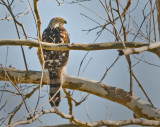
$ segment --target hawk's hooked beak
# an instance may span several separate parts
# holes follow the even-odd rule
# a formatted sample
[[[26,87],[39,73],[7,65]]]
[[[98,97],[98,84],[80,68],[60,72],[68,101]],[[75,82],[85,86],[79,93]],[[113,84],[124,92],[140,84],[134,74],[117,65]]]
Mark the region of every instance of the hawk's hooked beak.
[[[67,21],[64,21],[64,24],[67,24]]]

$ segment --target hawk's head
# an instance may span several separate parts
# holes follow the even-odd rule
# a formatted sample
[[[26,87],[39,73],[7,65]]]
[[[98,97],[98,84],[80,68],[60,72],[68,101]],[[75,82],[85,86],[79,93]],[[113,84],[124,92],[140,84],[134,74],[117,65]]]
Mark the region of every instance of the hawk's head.
[[[67,22],[65,21],[66,20],[60,17],[57,17],[52,19],[51,20],[48,26],[48,27],[53,28],[59,27],[65,25],[63,24],[67,24]]]

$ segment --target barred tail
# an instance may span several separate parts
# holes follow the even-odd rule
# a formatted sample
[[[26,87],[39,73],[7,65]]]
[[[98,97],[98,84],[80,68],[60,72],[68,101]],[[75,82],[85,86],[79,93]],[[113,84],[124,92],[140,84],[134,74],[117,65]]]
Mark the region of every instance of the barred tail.
[[[53,98],[52,99],[50,102],[50,103],[52,107],[57,106],[59,106],[59,104],[61,100],[60,93],[60,89],[61,85],[59,73],[58,76],[56,72],[55,74],[53,70],[51,70],[53,71],[49,70],[50,84],[50,91],[49,95],[50,93],[50,98],[49,99]]]
[[[50,84],[50,98],[52,98],[53,96],[53,98],[50,102],[50,103],[52,107],[57,106],[59,106],[60,100],[61,100],[60,95],[60,89],[59,91],[60,87],[60,83],[56,83],[58,84]]]

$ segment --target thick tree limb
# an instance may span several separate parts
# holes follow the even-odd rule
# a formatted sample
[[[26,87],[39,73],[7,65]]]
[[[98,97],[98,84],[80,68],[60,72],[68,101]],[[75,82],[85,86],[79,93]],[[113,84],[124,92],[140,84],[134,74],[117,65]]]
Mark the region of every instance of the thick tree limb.
[[[73,44],[75,43],[69,44],[53,44],[44,42],[40,42],[33,40],[0,40],[0,44],[1,46],[6,45],[10,45],[14,46],[19,45],[30,46],[35,47],[39,47],[39,44],[43,45],[42,46],[42,48],[50,50],[96,50],[113,49],[122,49],[123,47],[121,43],[117,42],[98,43],[90,44]],[[145,43],[135,42],[126,42],[127,47],[131,47],[129,48],[135,47],[139,47],[149,45]]]
[[[65,82],[63,85],[64,88],[72,89],[87,92],[98,96],[115,102],[125,106],[126,107],[127,107],[135,113],[137,118],[145,118],[151,120],[160,120],[160,110],[150,105],[136,96],[135,95],[131,96],[130,96],[129,92],[127,92],[122,89],[110,86],[107,84],[102,83],[95,81],[90,80],[78,77],[68,76],[70,75],[65,75]],[[5,71],[2,69],[0,69],[0,79],[1,81],[5,80],[5,72],[9,75],[12,82],[21,83],[26,83],[39,84],[40,82],[41,76],[41,72],[39,71],[29,71],[29,73],[26,77],[26,72],[22,70],[4,69],[7,71],[3,72]],[[47,79],[44,75],[43,80],[43,84],[47,84]]]
[[[123,53],[126,55],[133,54],[138,54],[145,51],[151,51],[153,49],[157,49],[155,48],[159,47],[160,47],[160,42],[154,42],[156,43],[152,43],[146,46],[144,46],[137,48],[131,48],[123,49]],[[157,51],[158,53],[160,50],[160,49],[158,48]]]
[[[17,45],[21,45],[35,47],[39,47],[41,43],[42,48],[50,50],[85,50],[89,51],[96,50],[113,49],[123,49],[123,47],[121,43],[119,42],[111,42],[103,43],[85,44],[73,44],[75,43],[69,44],[53,44],[44,42],[40,42],[33,40],[0,40],[0,44],[1,46],[6,45],[10,45],[14,46]],[[135,53],[139,53],[144,51],[148,51],[152,52],[156,54],[160,57],[160,42],[152,43],[150,45],[145,43],[137,42],[125,42],[126,47],[128,48],[132,48],[132,53],[130,50],[129,53],[125,53],[128,54]],[[138,49],[134,50],[134,48],[138,48],[140,47],[141,49],[139,50]],[[140,50],[142,49],[143,49],[145,50]],[[136,52],[137,50],[138,50],[138,52]],[[150,48],[151,47],[153,48]]]

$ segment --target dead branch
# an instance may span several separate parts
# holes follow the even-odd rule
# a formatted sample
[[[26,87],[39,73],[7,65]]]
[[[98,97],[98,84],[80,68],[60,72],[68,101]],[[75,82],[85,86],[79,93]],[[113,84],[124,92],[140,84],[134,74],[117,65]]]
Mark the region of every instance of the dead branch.
[[[91,51],[96,50],[113,49],[123,49],[122,43],[118,42],[109,42],[103,43],[85,44],[73,44],[75,43],[69,44],[52,44],[44,42],[40,42],[33,40],[1,40],[0,38],[0,45],[2,46],[6,45],[10,45],[14,46],[21,45],[35,47],[39,47],[40,43],[43,49],[54,50],[84,50]],[[129,54],[140,53],[145,51],[149,51],[154,53],[158,56],[160,57],[160,42],[157,42],[149,44],[145,43],[137,42],[125,42],[125,44],[127,48],[125,52],[123,52],[127,55]],[[129,48],[131,49],[128,49]]]
[[[128,93],[130,92],[125,91],[122,89],[110,86],[107,84],[106,84],[91,80],[82,78],[80,77],[75,77],[67,75],[64,75],[65,83],[63,84],[63,88],[65,88],[82,91],[93,94],[100,97],[110,100],[125,106],[126,107],[127,107],[135,113],[137,118],[145,118],[151,120],[160,120],[160,110],[154,107],[141,99],[135,95],[132,96]],[[10,76],[10,80],[14,80],[13,81],[18,78],[21,82],[22,83],[27,83],[38,84],[40,83],[41,75],[42,72],[38,71],[29,71],[29,73],[26,78],[26,71],[22,70],[17,70],[9,69],[5,68],[6,72]],[[0,79],[2,82],[5,78],[5,74],[3,69],[0,69]],[[43,84],[47,84],[47,79],[44,75],[43,80]]]
[[[66,95],[68,101],[69,109],[69,115],[71,115],[72,117],[73,113],[73,109],[72,98],[70,94],[70,91],[67,91],[64,87],[63,90]],[[70,123],[72,123],[72,119],[70,119]]]
[[[37,26],[38,38],[41,42],[42,39],[41,34],[41,20],[40,15],[38,10],[38,6],[37,3],[38,5],[38,0],[34,0],[34,10],[37,20]]]
[[[45,114],[54,113],[58,114],[59,115],[63,118],[68,119],[73,119],[74,123],[75,123],[82,126],[89,127],[105,126],[119,126],[132,125],[136,125],[151,126],[156,126],[160,125],[160,122],[159,121],[151,120],[135,119],[130,119],[117,121],[107,120],[103,120],[92,122],[86,122],[79,120],[73,116],[69,115],[63,113],[57,109],[50,109],[48,110],[43,110],[37,114],[32,118],[28,120],[24,121],[17,121],[11,125],[12,127],[24,124],[28,124],[31,123],[37,119],[41,116]]]
[[[158,42],[154,42],[156,43],[152,43],[147,46],[143,46],[138,48],[131,48],[123,49],[123,53],[126,55],[131,54],[138,54],[145,51],[151,51],[151,50],[156,48],[159,47],[160,47],[160,43]],[[157,49],[157,52],[159,52],[159,49]]]

